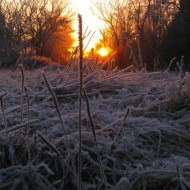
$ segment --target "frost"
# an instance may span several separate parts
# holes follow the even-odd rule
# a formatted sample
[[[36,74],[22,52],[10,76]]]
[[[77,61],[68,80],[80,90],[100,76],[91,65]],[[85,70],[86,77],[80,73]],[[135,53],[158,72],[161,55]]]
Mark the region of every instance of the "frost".
[[[106,177],[108,189],[152,189],[156,188],[165,189],[177,188],[184,189],[190,189],[190,132],[190,74],[185,72],[185,76],[182,80],[177,73],[161,72],[150,73],[146,72],[138,72],[134,73],[121,70],[106,71],[97,66],[93,66],[93,69],[85,71],[84,84],[89,100],[93,120],[102,164]],[[61,126],[54,103],[43,78],[41,69],[34,71],[24,71],[26,85],[28,90],[29,108],[28,112],[27,98],[24,93],[23,106],[23,120],[21,124],[21,79],[19,69],[14,72],[6,70],[0,70],[0,94],[7,92],[7,96],[3,97],[4,110],[0,109],[0,188],[15,189],[29,188],[38,189],[77,189],[77,169],[78,147],[78,100],[79,74],[76,66],[64,69],[57,66],[56,70],[48,66],[45,68],[47,78],[57,99],[65,132]],[[82,172],[83,186],[87,189],[103,189],[95,146],[86,107],[85,99],[83,97],[82,108]],[[68,138],[71,149],[71,155],[67,150],[65,134]],[[6,131],[3,120],[3,111],[4,111],[8,128]],[[8,135],[8,142],[4,142],[6,134]],[[129,112],[125,121],[124,117],[128,109]],[[26,132],[29,127],[29,133]]]

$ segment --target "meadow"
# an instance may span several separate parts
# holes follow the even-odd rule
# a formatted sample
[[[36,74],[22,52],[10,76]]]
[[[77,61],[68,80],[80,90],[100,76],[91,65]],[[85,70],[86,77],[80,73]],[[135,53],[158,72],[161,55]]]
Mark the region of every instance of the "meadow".
[[[81,189],[95,190],[112,189],[120,190],[178,189],[190,189],[190,90],[190,76],[188,72],[183,75],[178,72],[161,71],[155,72],[132,71],[128,68],[122,70],[116,69],[103,69],[101,65],[93,64],[90,59],[84,62],[83,79],[84,92],[82,97],[81,128],[82,149],[81,154]],[[43,68],[34,70],[27,70],[21,65],[14,70],[0,69],[0,169],[0,190],[28,190],[62,190],[77,189],[78,181],[79,120],[79,98],[80,74],[78,65],[74,64],[69,67],[52,66],[48,65]]]

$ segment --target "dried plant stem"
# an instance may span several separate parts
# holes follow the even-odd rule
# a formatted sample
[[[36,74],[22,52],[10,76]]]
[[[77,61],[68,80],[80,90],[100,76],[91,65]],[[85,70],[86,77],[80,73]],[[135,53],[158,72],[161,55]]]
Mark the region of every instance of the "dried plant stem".
[[[105,185],[107,186],[107,182],[103,167],[100,155],[100,152],[98,146],[96,135],[95,130],[95,126],[91,115],[89,102],[88,97],[86,93],[86,90],[83,88],[85,98],[87,106],[88,117],[89,117],[90,122],[92,130],[94,141],[96,148],[98,163],[99,161],[101,175]]]
[[[39,131],[37,134],[43,141],[44,142],[59,156],[63,163],[70,171],[73,175],[75,177],[78,179],[78,177],[77,176],[67,163],[66,163],[61,154],[58,150],[59,149],[55,149],[57,148],[53,146],[43,135],[43,133],[42,135]]]
[[[78,190],[81,190],[81,181],[82,165],[81,159],[82,145],[82,134],[81,136],[82,130],[81,118],[82,114],[82,97],[83,81],[83,43],[82,26],[82,19],[81,15],[78,15],[79,27],[78,39],[79,41],[79,49],[80,55],[79,60],[80,60],[79,64],[80,70],[80,78],[79,95],[79,119],[78,123],[79,127],[79,144],[78,161]]]
[[[123,130],[124,124],[126,120],[129,113],[129,109],[127,109],[127,111],[121,124],[119,128],[116,133],[115,137],[114,138],[114,142],[113,140],[112,147],[113,147],[121,132]]]
[[[25,89],[27,104],[27,145],[28,155],[29,165],[31,160],[30,143],[30,140],[29,135],[30,131],[29,124],[29,110],[30,112],[29,107],[29,100],[27,87],[23,88]]]
[[[24,94],[24,80],[25,82],[24,75],[24,70],[22,64],[21,65],[22,61],[19,65],[19,67],[21,71],[21,125],[23,122],[23,111],[24,105],[23,107],[23,102],[24,96],[23,98]],[[18,140],[20,132],[19,134],[18,132],[18,135],[17,140]]]
[[[123,131],[124,124],[126,120],[129,113],[129,109],[127,109],[127,111],[121,124],[118,130],[117,131],[113,141],[111,144],[110,148],[107,154],[110,155],[110,153],[114,146],[121,132],[122,131]],[[107,161],[106,164],[107,166]]]
[[[43,76],[46,84],[51,95],[53,99],[54,104],[59,118],[61,123],[61,125],[63,129],[66,141],[66,145],[68,150],[71,155],[72,155],[72,154],[69,142],[67,136],[65,128],[63,122],[60,111],[58,104],[57,98],[56,97],[49,83],[45,74],[44,72],[43,75]]]
[[[31,120],[28,124],[28,121],[27,123],[23,123],[15,126],[8,129],[2,130],[0,131],[0,135],[3,134],[14,131],[23,127],[27,126],[29,124],[34,123],[38,121],[36,118],[35,120]]]
[[[93,32],[90,37],[84,49],[85,51],[88,46],[92,38],[95,33],[96,32]]]
[[[66,64],[65,68],[67,71],[69,67],[70,69],[70,64],[72,61],[73,57],[77,57],[76,56],[78,52],[79,46],[77,46],[71,55],[71,56]],[[87,36],[86,34],[88,30],[88,26],[87,26],[85,31],[84,32],[83,37],[83,41],[87,38],[89,34]],[[63,74],[61,74],[60,79],[62,75]]]
[[[24,79],[25,81],[24,76],[24,70],[22,64],[20,64],[19,67],[21,71],[21,124],[23,121],[23,101],[24,87]]]
[[[176,59],[176,57],[174,57],[170,62],[168,67],[165,72],[168,72],[170,70],[171,66],[174,62]]]
[[[159,135],[158,143],[157,154],[158,156],[159,154],[162,141],[162,134],[159,130],[158,136]]]
[[[5,115],[4,106],[3,97],[7,95],[7,93],[4,93],[0,95],[0,102],[3,115],[4,124],[6,133],[5,143],[7,144],[8,142],[8,128]]]

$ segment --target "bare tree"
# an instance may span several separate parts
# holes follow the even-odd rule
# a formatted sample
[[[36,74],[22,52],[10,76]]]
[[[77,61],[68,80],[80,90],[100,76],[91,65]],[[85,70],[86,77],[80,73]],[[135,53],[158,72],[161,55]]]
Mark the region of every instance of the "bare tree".
[[[170,1],[169,2],[158,0],[154,0],[138,1],[139,3],[138,9],[134,0],[130,0],[132,3],[134,7],[136,24],[136,31],[139,35],[139,44],[141,51],[142,58],[144,62],[143,66],[147,65],[148,69],[156,69],[156,67],[158,67],[161,51],[162,42],[167,32],[168,27],[171,22],[174,18],[175,15],[178,10],[176,0],[175,2],[176,4]]]
[[[70,58],[72,53],[75,40],[72,34],[73,34],[73,32],[72,23],[70,22],[66,23],[63,24],[65,25],[60,26],[60,28],[49,37],[45,44],[44,49],[44,55],[48,57],[51,57],[53,61],[61,63],[66,63]]]
[[[105,46],[111,46],[112,49],[117,51],[117,62],[121,64],[122,60],[122,56],[125,43],[124,42],[124,34],[126,31],[129,35],[131,34],[133,30],[133,26],[132,19],[129,19],[131,15],[130,14],[130,10],[126,8],[129,6],[128,1],[122,0],[115,0],[113,1],[107,0],[105,1],[98,1],[94,4],[93,13],[99,18],[105,22],[105,29],[101,31],[103,37],[103,41]]]
[[[190,46],[190,32],[189,34],[190,28],[190,0],[180,0],[179,3],[179,11],[175,16],[173,20],[170,24],[167,31],[165,39],[163,42],[162,51],[163,60],[167,63],[165,64],[168,65],[170,61],[171,60],[175,57],[176,58],[174,63],[171,68],[174,69],[179,69],[179,66],[176,65],[180,65],[181,69],[189,70],[190,72],[190,64],[189,66],[190,58],[190,54],[189,50]]]
[[[15,4],[11,4],[5,0],[2,0],[0,3],[0,31],[1,35],[0,46],[0,61],[5,64],[10,63],[16,60],[18,56],[18,48],[17,44],[19,36],[17,34],[17,26],[20,27],[16,23],[17,14],[19,14],[19,10],[18,9],[16,1]],[[18,10],[18,13],[16,13],[14,18],[12,14],[13,14],[17,12]],[[14,12],[13,12],[13,6],[16,11]]]
[[[45,51],[46,44],[50,38],[52,38],[54,33],[55,33],[61,29],[66,29],[62,26],[68,25],[68,23],[72,23],[74,14],[71,9],[69,5],[70,4],[69,0],[31,0],[33,1],[25,0],[11,0],[9,1],[5,0],[0,1],[0,13],[1,17],[0,22],[4,22],[0,27],[0,31],[2,30],[8,35],[5,31],[9,31],[9,37],[6,37],[7,43],[10,49],[17,49],[17,53],[23,51],[26,53],[28,48],[35,50],[37,55],[43,55]]]
[[[33,1],[28,3],[28,4],[26,12],[28,25],[28,31],[31,35],[31,45],[36,49],[36,53],[39,55],[43,55],[45,45],[48,40],[60,27],[61,26],[68,23],[72,21],[73,14],[71,10],[69,9],[68,8],[69,3],[68,1],[56,0],[45,0],[41,1],[37,0],[33,0]]]
[[[169,25],[173,19],[175,15],[178,10],[178,1],[145,0],[127,0],[129,1],[121,0],[107,0],[103,2],[99,0],[94,5],[94,14],[98,16],[102,20],[105,22],[105,27],[104,32],[107,39],[103,39],[109,43],[107,44],[112,44],[112,48],[117,51],[117,64],[122,67],[126,67],[130,64],[136,64],[135,66],[139,69],[148,65],[149,69],[153,69],[153,63],[156,57],[160,56],[160,50],[163,38],[166,32]],[[134,59],[129,59],[129,57],[132,58]]]

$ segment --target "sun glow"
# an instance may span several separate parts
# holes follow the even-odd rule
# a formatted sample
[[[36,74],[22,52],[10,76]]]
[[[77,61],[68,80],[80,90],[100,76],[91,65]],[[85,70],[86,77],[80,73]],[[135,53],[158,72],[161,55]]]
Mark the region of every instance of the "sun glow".
[[[101,38],[100,29],[102,29],[104,26],[103,22],[99,19],[91,12],[91,8],[93,5],[91,1],[92,0],[72,0],[72,5],[76,11],[77,13],[81,14],[83,21],[83,33],[88,27],[88,29],[86,33],[88,35],[90,31],[90,35],[84,41],[84,48],[88,44],[86,51],[90,51],[95,45],[99,40]],[[76,17],[76,19],[73,26],[75,30],[74,38],[77,40],[78,36],[78,20]],[[77,42],[76,43],[75,45],[77,45]],[[90,39],[90,43],[89,41]]]
[[[108,49],[107,49],[103,47],[101,48],[100,49],[98,52],[99,55],[103,57],[107,56],[109,52]]]

